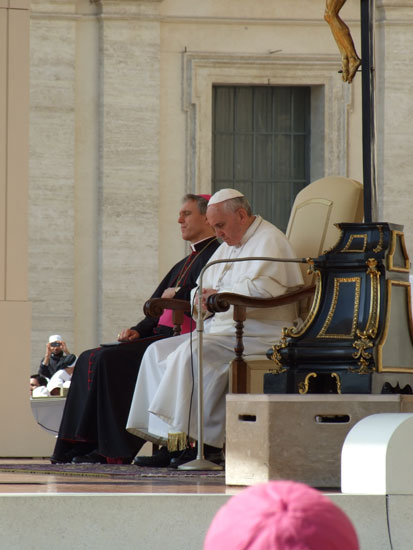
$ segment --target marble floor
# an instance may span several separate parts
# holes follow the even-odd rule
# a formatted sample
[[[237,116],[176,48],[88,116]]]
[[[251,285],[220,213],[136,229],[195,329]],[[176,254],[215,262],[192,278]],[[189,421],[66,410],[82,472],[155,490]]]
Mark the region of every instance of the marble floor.
[[[159,494],[173,493],[186,494],[196,494],[231,495],[236,493],[243,488],[226,486],[224,477],[205,480],[201,481],[195,477],[189,477],[184,480],[162,478],[149,480],[130,480],[102,477],[67,475],[37,474],[14,472],[0,472],[0,494],[39,493],[45,494],[72,493],[108,493]],[[0,464],[49,464],[48,459],[16,459],[6,458],[0,460]]]

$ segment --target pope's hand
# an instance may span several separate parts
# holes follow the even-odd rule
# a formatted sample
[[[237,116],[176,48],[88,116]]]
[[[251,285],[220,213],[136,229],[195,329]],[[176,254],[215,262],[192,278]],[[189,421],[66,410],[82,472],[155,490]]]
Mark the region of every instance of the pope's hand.
[[[209,288],[206,288],[202,289],[202,307],[203,311],[208,311],[207,306],[207,301],[209,297],[210,296],[217,293],[217,290]]]

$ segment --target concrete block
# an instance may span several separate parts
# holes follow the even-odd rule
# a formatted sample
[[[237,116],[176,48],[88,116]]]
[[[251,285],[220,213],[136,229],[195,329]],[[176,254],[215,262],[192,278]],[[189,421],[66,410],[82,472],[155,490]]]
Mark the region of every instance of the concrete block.
[[[354,425],[363,418],[376,413],[396,413],[413,411],[413,396],[401,395],[321,395],[317,394],[297,395],[243,395],[229,394],[227,398],[226,441],[226,483],[230,485],[250,485],[274,479],[290,479],[307,483],[315,487],[340,487],[340,477],[341,451],[345,438]]]
[[[412,495],[390,495],[385,497],[387,501],[388,519],[387,517],[388,524],[389,540],[391,540],[392,546],[391,548],[399,550],[411,550],[413,537],[413,524],[411,520],[413,512],[413,499]]]

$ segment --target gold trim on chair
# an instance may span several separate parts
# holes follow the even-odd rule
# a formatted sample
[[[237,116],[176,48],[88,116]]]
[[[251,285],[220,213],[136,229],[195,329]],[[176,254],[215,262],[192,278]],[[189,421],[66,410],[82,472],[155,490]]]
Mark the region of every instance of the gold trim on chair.
[[[384,235],[383,230],[383,226],[381,225],[377,225],[377,228],[379,232],[379,242],[377,246],[373,249],[373,252],[377,253],[382,251],[383,247]]]
[[[404,233],[400,231],[392,230],[392,235],[390,249],[387,260],[387,267],[389,271],[393,271],[397,272],[408,273],[410,272],[410,263],[405,243]],[[404,259],[404,266],[398,265],[395,262],[395,254],[398,248],[397,243],[399,243],[399,251]]]
[[[340,228],[340,224],[338,223],[336,223],[332,224],[336,227],[339,232],[338,235],[338,237],[335,243],[331,246],[328,249],[324,250],[322,254],[325,255],[334,250],[342,238],[343,234],[343,230]]]
[[[344,247],[342,248],[341,252],[352,253],[356,253],[365,252],[367,244],[368,237],[367,234],[353,234],[355,235],[351,235],[348,241]],[[362,239],[362,247],[360,248],[350,248],[353,243],[356,239]]]
[[[288,344],[286,334],[288,329],[284,328],[282,331],[282,335],[281,339],[279,343],[272,346],[273,353],[270,359],[275,363],[274,367],[270,369],[270,372],[274,374],[280,374],[286,372],[287,369],[282,365],[282,357],[278,350],[285,348]]]
[[[304,381],[300,382],[298,385],[298,390],[300,394],[307,394],[309,389],[309,382],[311,378],[316,378],[317,376],[316,372],[311,372],[306,376]]]
[[[359,359],[358,364],[360,369],[355,369],[349,368],[350,372],[355,372],[358,374],[366,374],[370,373],[375,370],[374,368],[369,366],[372,354],[366,350],[373,347],[373,342],[366,333],[367,332],[358,330],[357,331],[358,340],[353,341],[353,347],[357,350],[352,354],[355,359]]]
[[[353,347],[357,350],[353,354],[354,359],[359,359],[358,364],[360,369],[350,369],[351,372],[355,372],[359,374],[367,374],[377,369],[370,367],[370,361],[373,355],[367,349],[372,348],[374,343],[373,341],[377,334],[379,322],[380,301],[380,273],[377,269],[377,260],[370,257],[367,261],[367,273],[370,277],[370,300],[369,315],[364,332],[358,329],[356,333],[358,338],[353,343]]]
[[[316,338],[339,339],[343,339],[354,338],[356,331],[360,299],[361,277],[336,277],[334,280],[334,290],[329,312],[322,328]],[[354,306],[351,330],[349,334],[327,333],[327,332],[331,323],[332,322],[337,305],[340,291],[340,286],[349,283],[355,283],[354,302]]]
[[[339,375],[335,372],[333,372],[332,374],[331,372],[331,377],[335,379],[336,383],[337,391],[338,394],[341,394],[341,380]]]
[[[380,286],[379,282],[380,278],[380,273],[377,269],[377,262],[374,258],[370,258],[366,262],[368,266],[367,272],[370,276],[370,302],[369,315],[364,332],[370,337],[375,338],[377,334],[379,322],[379,315],[381,299],[380,294]]]
[[[311,259],[306,259],[309,265],[308,270],[308,274],[314,273],[315,279],[315,283],[316,287],[314,296],[310,311],[300,327],[292,327],[286,330],[285,335],[289,337],[296,338],[300,336],[306,332],[313,321],[319,309],[322,291],[322,283],[320,271],[314,269],[314,261]]]

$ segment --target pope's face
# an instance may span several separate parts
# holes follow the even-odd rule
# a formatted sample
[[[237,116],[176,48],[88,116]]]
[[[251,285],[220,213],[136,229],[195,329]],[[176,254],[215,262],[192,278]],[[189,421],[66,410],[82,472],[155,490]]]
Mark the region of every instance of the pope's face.
[[[188,200],[183,204],[179,213],[178,223],[180,224],[182,237],[183,239],[192,243],[196,243],[205,237],[206,232],[211,232],[206,219],[206,215],[200,213],[196,201]]]
[[[211,226],[215,231],[217,237],[223,240],[227,245],[234,246],[239,244],[246,230],[246,224],[247,216],[245,210],[241,208],[234,212],[228,210],[227,211],[222,202],[214,205],[209,206],[207,210],[207,218]]]

